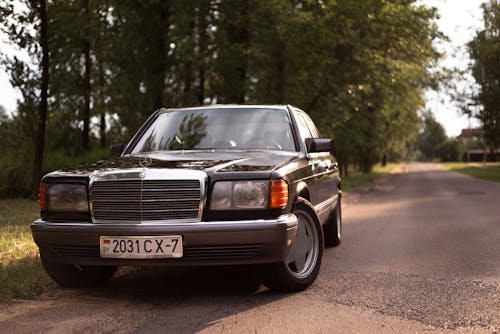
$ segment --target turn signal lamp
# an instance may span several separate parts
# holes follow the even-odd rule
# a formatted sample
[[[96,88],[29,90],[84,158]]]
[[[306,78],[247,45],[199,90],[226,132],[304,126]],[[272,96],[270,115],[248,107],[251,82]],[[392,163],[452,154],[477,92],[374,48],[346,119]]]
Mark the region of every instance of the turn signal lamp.
[[[40,183],[39,192],[39,201],[40,209],[41,211],[45,211],[47,210],[46,193],[46,183]]]
[[[269,208],[273,208],[282,209],[286,207],[288,202],[288,185],[286,181],[282,180],[271,180],[269,205]]]

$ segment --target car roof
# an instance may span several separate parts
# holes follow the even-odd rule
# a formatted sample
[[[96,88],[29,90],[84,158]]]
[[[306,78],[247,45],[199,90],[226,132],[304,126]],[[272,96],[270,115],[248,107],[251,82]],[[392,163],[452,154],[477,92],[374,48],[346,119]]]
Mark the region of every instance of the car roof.
[[[242,109],[248,109],[263,108],[267,109],[286,110],[288,109],[288,105],[261,105],[239,104],[216,104],[212,105],[206,105],[194,107],[190,107],[168,108],[161,108],[159,112],[181,111],[186,110],[193,110],[214,109],[231,109],[235,108]]]

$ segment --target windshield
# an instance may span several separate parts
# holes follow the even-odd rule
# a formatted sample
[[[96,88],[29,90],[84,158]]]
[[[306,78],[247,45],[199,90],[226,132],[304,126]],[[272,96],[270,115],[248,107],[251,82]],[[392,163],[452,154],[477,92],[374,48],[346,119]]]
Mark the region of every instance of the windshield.
[[[216,108],[212,109],[199,109],[174,111],[161,113],[158,117],[144,133],[135,146],[131,153],[133,154],[144,152],[163,150],[193,150],[226,149],[244,150],[249,149],[269,149],[289,151],[296,151],[295,145],[291,129],[291,124],[288,114],[285,110],[260,108]]]

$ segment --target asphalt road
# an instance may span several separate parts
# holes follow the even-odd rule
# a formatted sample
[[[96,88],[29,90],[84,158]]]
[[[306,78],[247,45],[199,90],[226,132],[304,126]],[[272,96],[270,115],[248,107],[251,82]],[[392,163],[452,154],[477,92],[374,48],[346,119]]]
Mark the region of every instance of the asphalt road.
[[[270,291],[260,286],[251,268],[122,270],[107,286],[96,290],[59,290],[32,301],[19,301],[7,306],[0,306],[0,333],[180,333],[185,332],[220,333],[449,333],[500,333],[500,184],[476,179],[445,170],[434,164],[407,164],[395,173],[367,187],[345,195],[343,208],[344,222],[344,238],[340,247],[325,250],[322,269],[316,283],[304,292],[287,294]]]

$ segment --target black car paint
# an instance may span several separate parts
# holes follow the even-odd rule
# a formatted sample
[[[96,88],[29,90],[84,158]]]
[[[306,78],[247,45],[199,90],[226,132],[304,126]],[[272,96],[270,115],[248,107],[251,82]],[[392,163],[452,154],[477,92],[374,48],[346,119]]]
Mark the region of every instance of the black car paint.
[[[210,150],[192,151],[149,152],[136,155],[129,154],[136,141],[160,112],[168,112],[164,110],[156,111],[144,124],[128,145],[121,157],[84,165],[78,167],[50,173],[45,176],[42,181],[49,183],[55,182],[84,183],[88,186],[89,178],[94,171],[109,171],[141,167],[140,160],[146,157],[151,158],[151,164],[146,168],[158,168],[165,169],[178,168],[200,170],[206,172],[208,182],[202,221],[216,221],[247,220],[273,219],[291,212],[298,196],[305,198],[314,206],[318,206],[323,202],[335,195],[340,187],[340,182],[337,162],[330,152],[308,152],[304,142],[306,138],[301,138],[294,112],[291,107],[287,107],[292,125],[292,130],[298,152],[289,152],[270,150],[248,150],[244,151],[230,150],[214,151]],[[209,200],[214,183],[221,180],[242,180],[245,179],[263,180],[282,179],[289,184],[289,199],[288,204],[284,209],[221,211],[209,211]],[[80,227],[83,236],[93,228],[89,215],[42,212],[42,219],[47,222],[62,222],[67,221],[86,222],[92,225]],[[40,235],[47,237],[47,230],[41,231],[39,222],[35,222],[31,228]],[[319,216],[322,225],[328,216]],[[337,203],[333,202],[330,206],[334,207]],[[165,263],[173,262],[168,259]],[[140,263],[149,263],[147,260]],[[62,233],[59,238],[64,238]],[[70,229],[64,233],[69,233]],[[244,227],[240,226],[238,230]]]
[[[313,205],[317,205],[326,200],[330,193],[340,188],[340,182],[337,162],[330,152],[324,152],[308,153],[304,138],[300,138],[300,132],[293,108],[288,105],[287,109],[292,125],[292,130],[298,152],[288,152],[268,150],[230,150],[214,151],[210,150],[190,151],[165,151],[149,152],[137,155],[129,154],[140,137],[154,121],[161,112],[168,112],[168,109],[161,109],[153,113],[139,130],[125,149],[121,157],[82,165],[77,167],[51,173],[44,177],[43,182],[53,182],[52,178],[57,178],[58,182],[63,181],[59,178],[89,177],[91,173],[97,170],[106,171],[117,169],[142,167],[139,162],[144,157],[152,158],[149,168],[180,168],[206,171],[208,176],[209,184],[207,188],[210,192],[215,182],[221,180],[261,179],[285,179],[289,184],[289,198],[295,198],[301,196],[310,201]],[[290,201],[289,205],[284,209],[272,213],[286,213],[291,211],[294,201]],[[256,214],[251,210],[250,214],[253,218]],[[211,198],[209,192],[207,198]],[[239,213],[247,214],[247,211]],[[217,217],[222,216],[216,213]]]

